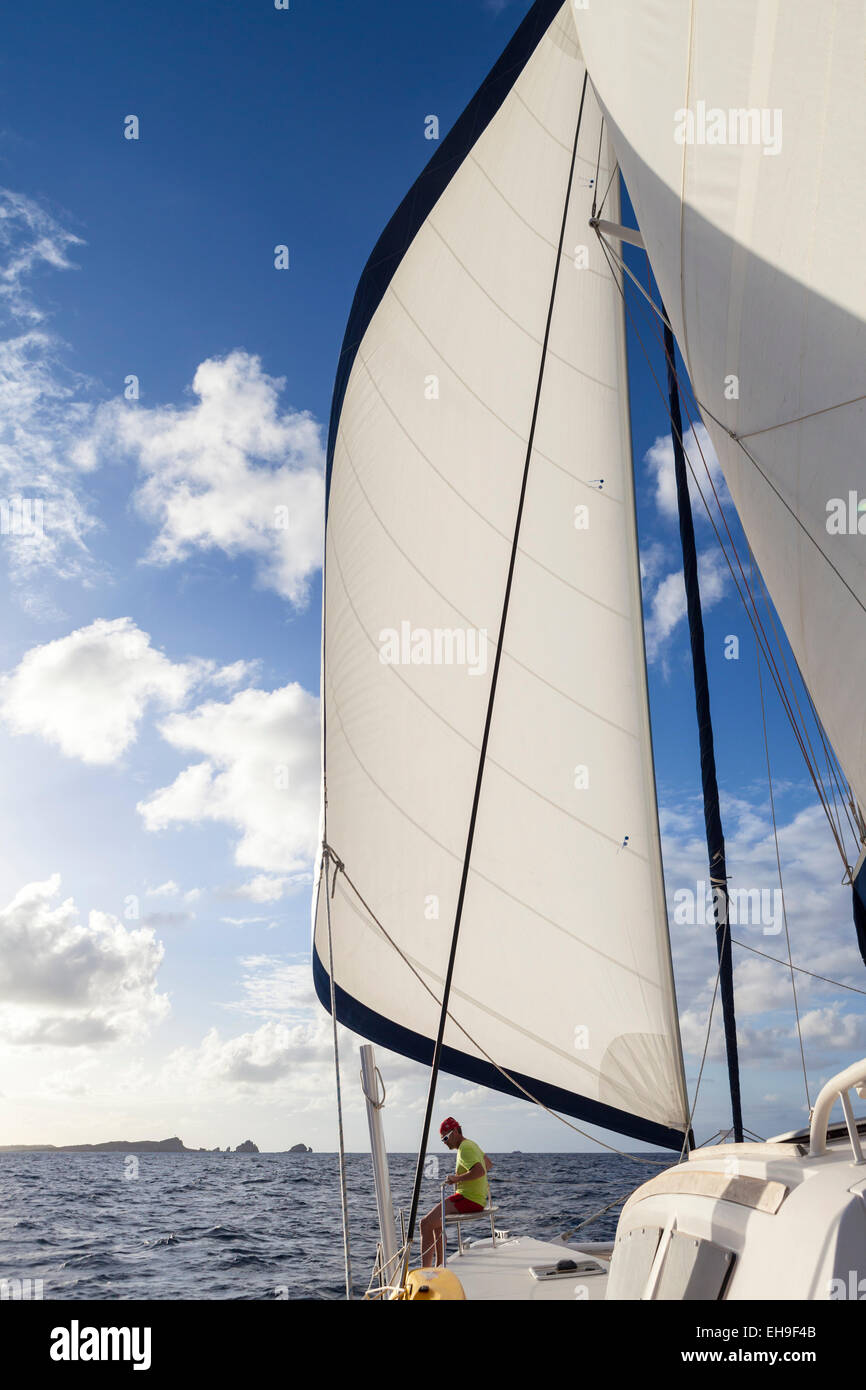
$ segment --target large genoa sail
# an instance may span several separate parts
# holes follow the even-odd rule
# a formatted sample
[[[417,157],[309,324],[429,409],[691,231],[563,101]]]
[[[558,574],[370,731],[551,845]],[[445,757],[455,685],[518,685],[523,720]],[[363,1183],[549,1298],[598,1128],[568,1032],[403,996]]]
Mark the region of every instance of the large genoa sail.
[[[861,171],[866,140],[866,97],[862,69],[866,38],[866,10],[861,3],[816,5],[807,0],[731,0],[720,6],[688,0],[595,0],[574,17],[657,281],[703,415],[745,532],[830,741],[861,806],[866,805],[866,478],[862,445],[866,428],[866,287],[862,251],[866,198]]]
[[[314,925],[314,971],[319,998],[329,1008],[332,943],[338,1019],[357,1032],[421,1062],[432,1059],[527,451],[532,448],[442,1057],[444,1070],[548,1105],[631,1136],[680,1147],[688,1120],[664,896],[648,713],[621,299],[588,229],[595,179],[606,185],[612,169],[599,115],[566,5],[538,0],[498,64],[382,235],[358,289],[338,375],[329,449],[323,670],[326,840],[343,865],[329,898],[320,886]]]

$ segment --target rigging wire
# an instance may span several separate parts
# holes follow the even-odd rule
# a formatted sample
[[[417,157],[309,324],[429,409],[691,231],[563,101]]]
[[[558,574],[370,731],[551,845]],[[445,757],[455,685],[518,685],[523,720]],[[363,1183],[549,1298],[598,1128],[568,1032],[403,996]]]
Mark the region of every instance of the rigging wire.
[[[707,1056],[716,1000],[718,993],[722,967],[722,956],[719,952],[719,956],[702,1055],[695,1087],[694,1097],[689,1115],[688,1128],[684,1137],[684,1142],[679,1156],[678,1163],[682,1164],[686,1151],[688,1134],[692,1132],[694,1116],[696,1111],[704,1068]],[[725,937],[729,931],[729,920],[725,922]]]
[[[617,1155],[651,1166],[670,1167],[669,1163],[620,1150],[581,1128],[545,1104],[494,1059],[453,1014],[449,1009],[446,1017],[481,1055],[515,1089],[546,1113],[579,1135]],[[441,999],[427,983],[373,911],[352,879],[342,861],[330,850],[342,875],[370,919],[435,1003],[441,1007]]]
[[[811,1104],[795,977],[793,968],[789,925],[787,915],[775,804],[775,800],[769,746],[761,664],[761,656],[760,647],[756,644],[757,668],[764,744],[777,867],[779,880],[792,992],[797,1034],[800,1053],[807,1107],[811,1114]]]
[[[859,397],[811,412],[803,417],[739,435],[715,416],[705,403],[697,400],[692,390],[692,397],[698,410],[711,419],[735,442],[789,513],[796,524],[812,544],[860,608],[866,613],[866,606],[832,561],[795,511],[780,492],[748,448],[743,444],[743,439],[784,427],[802,420],[856,403],[865,397]],[[600,241],[624,268],[624,261],[609,243],[605,242],[600,232],[596,229]]]
[[[679,437],[691,474],[724,558],[731,573],[735,588],[767,662],[770,672],[820,800],[847,872],[850,868],[844,844],[837,830],[823,785],[820,772],[811,759],[785,688],[784,681],[775,659],[727,520],[726,514],[697,435],[688,402],[684,400],[685,410],[691,426],[695,445],[700,455],[742,579],[741,585],[690,457],[682,433]],[[614,283],[623,300],[626,312],[669,417],[670,410],[650,356],[633,316],[621,282],[610,260],[620,261],[596,228],[600,244]],[[675,423],[671,420],[672,429],[676,432]]]
[[[346,1293],[347,1300],[353,1301],[353,1290],[346,1174],[340,1067],[339,1058],[337,1015],[335,996],[335,984],[331,914],[331,901],[333,894],[328,881],[329,876],[327,865],[333,854],[325,844],[322,855],[318,890],[320,893],[324,874],[327,915],[330,989],[330,1003],[333,1026],[333,1049],[334,1055],[338,1124],[340,1190],[344,1241],[344,1258]],[[335,889],[337,872],[341,866],[339,860],[335,859],[333,883]]]
[[[803,967],[790,963],[791,968],[796,972],[804,974],[835,987],[866,996],[866,990],[845,983],[822,975]],[[744,949],[752,952],[766,959],[787,967],[790,962],[762,951],[750,944],[737,938],[731,937],[732,943]]]

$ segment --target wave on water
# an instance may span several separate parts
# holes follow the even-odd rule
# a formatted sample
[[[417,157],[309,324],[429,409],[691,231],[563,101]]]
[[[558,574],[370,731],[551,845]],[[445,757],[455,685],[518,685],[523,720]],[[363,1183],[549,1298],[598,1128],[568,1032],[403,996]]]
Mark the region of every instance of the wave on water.
[[[131,1178],[121,1153],[63,1154],[0,1153],[0,1279],[42,1279],[44,1299],[255,1299],[342,1299],[345,1293],[338,1167],[335,1154],[262,1154],[228,1164],[223,1155],[152,1153],[138,1154],[137,1177]],[[512,1232],[552,1239],[634,1189],[645,1174],[632,1160],[613,1154],[519,1154],[495,1155],[491,1183],[501,1226]],[[357,1295],[365,1290],[375,1256],[378,1233],[370,1156],[347,1155],[352,1260]],[[408,1211],[415,1168],[414,1155],[394,1154],[389,1157],[395,1206]],[[617,1206],[587,1229],[587,1239],[611,1239],[616,1229]],[[438,1179],[426,1179],[422,1195],[423,1210],[438,1202]]]

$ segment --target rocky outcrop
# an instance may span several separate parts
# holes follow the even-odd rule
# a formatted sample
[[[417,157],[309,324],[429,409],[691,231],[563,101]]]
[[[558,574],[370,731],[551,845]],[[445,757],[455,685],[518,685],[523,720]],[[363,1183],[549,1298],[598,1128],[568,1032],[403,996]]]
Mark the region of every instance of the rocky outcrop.
[[[292,1146],[288,1152],[293,1153],[312,1153],[313,1150],[302,1143],[299,1143]]]
[[[237,1146],[235,1153],[243,1153],[256,1154],[260,1152],[257,1146],[250,1140],[246,1140]]]
[[[161,1141],[146,1140],[142,1141],[111,1141],[95,1144],[83,1144],[59,1146],[49,1145],[3,1146],[0,1151],[42,1151],[65,1152],[154,1152],[185,1153],[196,1152],[186,1148],[181,1139],[175,1136]]]

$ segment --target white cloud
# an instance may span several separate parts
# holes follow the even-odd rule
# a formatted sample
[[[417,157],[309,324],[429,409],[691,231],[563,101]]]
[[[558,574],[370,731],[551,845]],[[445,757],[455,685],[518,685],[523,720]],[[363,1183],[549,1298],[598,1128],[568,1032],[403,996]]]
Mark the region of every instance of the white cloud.
[[[180,891],[179,887],[172,879],[166,882],[153,888],[146,889],[146,896],[161,897],[167,897],[176,896]]]
[[[173,1065],[188,1079],[193,1075],[203,1084],[221,1089],[232,1084],[260,1086],[290,1079],[297,1084],[305,1078],[312,1089],[320,1089],[329,1064],[333,1068],[329,1028],[322,1019],[313,1022],[290,1025],[271,1019],[257,1029],[231,1038],[223,1039],[215,1028],[209,1031],[197,1049],[182,1051],[173,1055]],[[329,1093],[326,1101],[333,1102]]]
[[[679,568],[669,574],[656,585],[649,598],[645,627],[647,655],[650,662],[657,660],[663,653],[668,639],[679,623],[687,616],[687,606],[683,570]],[[706,612],[718,603],[726,594],[729,572],[726,562],[720,551],[708,548],[698,554],[698,573],[702,610]],[[646,576],[649,581],[650,572],[647,566]],[[659,559],[653,555],[653,563]]]
[[[182,894],[183,900],[189,903],[197,901],[201,896],[202,889],[198,888],[193,888],[182,893],[180,886],[173,879],[155,887],[146,889],[145,895],[151,897],[176,897]]]
[[[801,1018],[801,1030],[804,1041],[810,1048],[820,1049],[823,1055],[826,1050],[849,1057],[852,1061],[861,1056],[866,1046],[866,1020],[862,1013],[843,1012],[841,1003],[837,1001],[829,1006],[806,1011]]]
[[[292,1018],[299,1020],[318,1008],[309,962],[291,963],[279,957],[265,956],[252,956],[241,959],[244,975],[242,981],[243,999],[226,1006],[235,1011],[254,1016],[258,1015],[287,1022]]]
[[[60,227],[53,217],[33,200],[11,190],[0,187],[0,250],[4,258],[0,273],[0,297],[11,314],[35,323],[43,320],[45,316],[33,302],[27,286],[28,279],[42,264],[56,269],[74,268],[67,255],[68,247],[84,244],[80,238]]]
[[[99,407],[91,434],[82,443],[77,456],[85,464],[118,450],[136,457],[143,479],[135,500],[141,514],[160,529],[146,557],[151,563],[164,565],[184,560],[196,552],[216,548],[231,557],[248,554],[255,559],[259,581],[299,606],[306,601],[310,576],[321,566],[324,503],[323,456],[320,427],[308,412],[279,409],[284,380],[266,375],[258,357],[236,350],[223,359],[207,359],[198,366],[191,388],[198,401],[181,408],[144,406],[115,401]]]
[[[232,898],[243,899],[259,903],[276,902],[288,891],[312,883],[311,875],[308,871],[295,874],[283,875],[259,874],[246,883],[225,890],[225,895]]]
[[[705,426],[698,421],[696,430],[689,426],[683,438],[684,449],[687,459],[686,467],[692,511],[697,523],[708,520],[701,494],[706,498],[714,515],[718,516],[710,480],[724,503],[730,500],[715,450]],[[654,481],[656,505],[661,514],[669,520],[678,520],[678,508],[672,438],[669,433],[657,438],[645,455],[644,460]],[[699,493],[692,470],[700,485]]]
[[[49,880],[25,885],[0,915],[0,1034],[15,1043],[66,1046],[95,1045],[139,1035],[168,1014],[168,998],[157,993],[157,973],[164,950],[149,928],[128,929],[112,915],[93,910],[84,926],[72,898],[53,906],[60,890],[60,875],[53,875]]]
[[[137,628],[130,618],[97,621],[66,636],[29,650],[14,671],[0,680],[0,714],[14,734],[34,733],[60,748],[63,753],[91,764],[108,764],[116,761],[135,739],[139,724],[149,704],[171,707],[182,703],[202,673],[202,663],[175,664],[150,645],[150,636]]]
[[[261,668],[261,661],[257,659],[252,661],[239,660],[216,670],[209,678],[211,683],[227,690],[233,689],[242,684],[249,684],[258,678]]]
[[[802,798],[804,789],[776,787],[778,830],[793,963],[828,979],[863,988],[862,969],[851,916],[850,888],[840,888],[841,866],[821,808],[814,803],[784,814],[786,797]],[[762,919],[733,925],[734,987],[741,1070],[748,1086],[750,1073],[766,1075],[767,1065],[793,1075],[791,1095],[799,1102],[803,1084],[798,1078],[800,1056],[782,912],[771,922]],[[678,926],[674,917],[675,895],[685,888],[692,892],[709,877],[700,796],[661,802],[660,815],[674,957],[684,1050],[692,1062],[701,1057],[717,968],[715,933],[712,925]],[[807,1065],[814,1098],[818,1067],[839,1068],[866,1051],[866,998],[797,971],[795,979]],[[722,795],[730,888],[769,895],[779,890],[774,834],[767,800]],[[717,997],[709,1060],[724,1062],[721,1004]]]
[[[236,927],[243,927],[249,925],[260,925],[264,923],[268,923],[268,929],[274,929],[277,925],[277,921],[267,916],[256,916],[243,918],[239,918],[230,916],[223,916],[219,920],[225,924]]]
[[[240,832],[234,859],[240,866],[263,869],[269,874],[292,874],[309,868],[318,829],[320,739],[318,701],[295,683],[271,692],[252,689],[237,693],[229,703],[207,702],[188,713],[173,714],[159,725],[163,737],[176,748],[204,755],[204,761],[189,765],[173,782],[137,805],[148,830],[155,831],[183,822],[196,823],[208,820],[225,823]],[[260,901],[270,901],[274,895],[266,890]]]
[[[0,311],[16,330],[0,341],[0,496],[10,512],[1,546],[20,602],[38,617],[57,612],[39,580],[43,574],[89,582],[100,572],[87,548],[87,536],[99,525],[82,490],[81,467],[72,455],[80,432],[89,425],[91,407],[79,397],[87,379],[64,365],[62,341],[41,326],[46,315],[39,309],[29,289],[29,281],[40,268],[71,269],[67,248],[82,243],[32,200],[9,190],[0,189]]]

